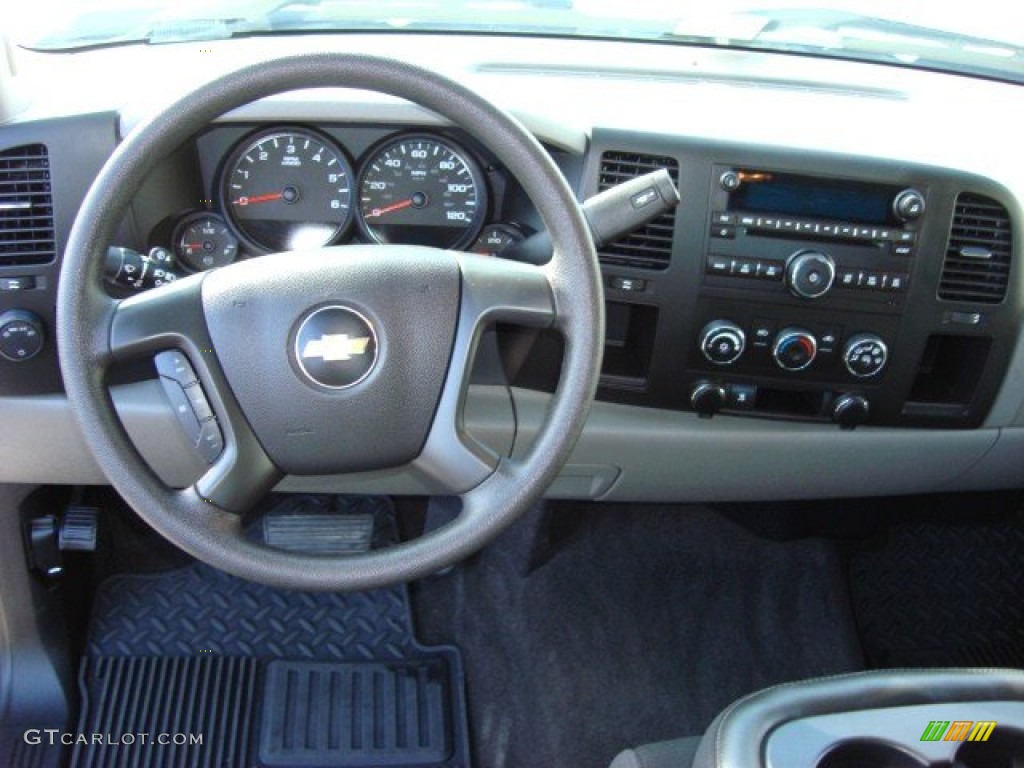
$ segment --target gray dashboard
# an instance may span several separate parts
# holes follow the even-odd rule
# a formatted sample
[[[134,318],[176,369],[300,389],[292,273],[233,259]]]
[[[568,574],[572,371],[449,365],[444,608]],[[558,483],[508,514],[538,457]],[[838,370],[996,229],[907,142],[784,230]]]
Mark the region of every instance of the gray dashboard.
[[[441,68],[513,111],[552,150],[582,198],[597,191],[606,150],[676,159],[682,195],[668,267],[656,270],[612,260],[605,264],[609,302],[629,307],[634,326],[648,324],[649,335],[616,338],[605,360],[621,360],[623,346],[644,345],[649,359],[640,376],[609,372],[571,463],[550,491],[552,496],[625,500],[719,500],[811,498],[1019,487],[1024,476],[1024,285],[1020,256],[1024,167],[1011,124],[1024,103],[1020,87],[879,66],[802,60],[792,57],[643,45],[460,38],[449,44]],[[789,296],[770,297],[765,305],[806,325],[837,311],[872,328],[892,339],[896,357],[876,389],[831,376],[803,382],[797,389],[822,393],[824,410],[839,391],[863,392],[884,414],[886,398],[902,398],[883,421],[844,431],[812,412],[725,413],[702,419],[689,405],[692,385],[708,376],[729,386],[749,380],[785,391],[786,380],[757,368],[741,374],[692,362],[705,307],[714,312],[764,296],[711,285],[705,275],[717,167],[757,168],[925,188],[930,210],[920,229],[907,302],[865,309],[859,296],[812,308]],[[259,49],[250,40],[218,43],[202,66],[177,51],[179,66],[169,67],[170,48],[85,54],[61,85],[37,84],[30,110],[0,127],[0,150],[38,142],[49,147],[57,252],[88,184],[117,141],[161,96],[179,91],[218,70],[293,48],[295,41],[275,40]],[[0,363],[0,482],[103,483],[62,397],[53,345],[28,363]],[[299,123],[347,140],[353,135],[448,130],[437,118],[412,105],[371,94],[342,89],[281,95],[225,116],[209,135],[235,138],[264,126]],[[1004,300],[995,305],[942,304],[935,299],[955,201],[962,192],[985,195],[1003,206],[1011,223],[1013,250]],[[953,309],[986,315],[987,358],[952,359],[979,383],[960,403],[964,421],[918,423],[901,415],[932,328],[914,325]],[[483,371],[467,402],[467,427],[501,452],[521,452],[544,417],[553,354],[540,339],[505,384],[497,371]],[[165,438],[175,432],[173,415],[146,371],[130,371],[112,393],[127,428],[147,460],[169,484],[187,485],[202,469],[183,441]],[[141,193],[119,243],[145,249],[159,221],[189,207],[184,198],[213,194],[217,160],[232,142],[206,139],[173,158],[162,178]],[[409,468],[355,476],[286,478],[281,489],[428,493],[437,489]],[[50,318],[59,262],[32,266],[0,265],[0,280],[32,271],[38,289],[0,294],[0,312],[16,305]],[[431,38],[362,38],[346,37],[346,47],[399,54],[410,47],[430,48]],[[948,120],[949,102],[975,113],[1005,114],[1005,121]],[[641,296],[612,279],[643,281]],[[41,76],[57,64],[36,62]],[[505,355],[516,345],[497,343]]]

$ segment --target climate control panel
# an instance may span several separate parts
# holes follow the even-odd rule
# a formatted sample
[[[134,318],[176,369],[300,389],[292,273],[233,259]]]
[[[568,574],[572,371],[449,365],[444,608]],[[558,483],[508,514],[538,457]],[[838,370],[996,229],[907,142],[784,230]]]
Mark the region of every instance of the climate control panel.
[[[840,358],[846,375],[858,379],[867,379],[881,375],[888,361],[888,346],[880,335],[870,332],[852,332],[843,340],[844,329],[838,326],[817,324],[807,327],[761,318],[753,320],[746,324],[725,318],[718,318],[705,324],[700,334],[699,347],[705,362],[720,368],[737,365],[741,367],[762,366],[769,360],[778,372],[797,374],[811,369],[823,359],[826,368],[834,370],[836,353],[841,350]],[[747,336],[754,341],[748,351]]]

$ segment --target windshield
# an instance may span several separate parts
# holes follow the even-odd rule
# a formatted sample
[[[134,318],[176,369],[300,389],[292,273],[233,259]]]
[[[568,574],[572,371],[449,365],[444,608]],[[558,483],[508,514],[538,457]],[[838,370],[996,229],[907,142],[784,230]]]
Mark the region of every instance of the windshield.
[[[729,0],[33,0],[3,22],[16,42],[31,49],[53,51],[122,44],[157,44],[288,33],[402,32],[503,34],[643,40],[683,45],[690,44],[774,50],[888,62],[1024,82],[1024,13],[1018,3],[1005,0],[975,0],[971,2],[924,2],[920,0],[848,0],[844,2],[775,0],[758,3]]]

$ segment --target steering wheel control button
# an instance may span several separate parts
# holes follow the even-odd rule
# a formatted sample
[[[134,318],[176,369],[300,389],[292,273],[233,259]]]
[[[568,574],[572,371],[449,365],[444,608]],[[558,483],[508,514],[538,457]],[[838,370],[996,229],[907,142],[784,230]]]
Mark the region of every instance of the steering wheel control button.
[[[201,432],[200,422],[182,386],[178,382],[161,376],[160,381],[178,421],[190,442],[194,446],[198,443]]]
[[[200,384],[197,383],[183,388],[191,407],[197,419],[201,422],[212,419],[214,415],[203,390]]]
[[[881,338],[873,334],[860,334],[851,338],[845,347],[843,359],[847,370],[854,376],[860,378],[866,378],[874,376],[881,372],[887,362],[888,352],[886,345]]]
[[[216,420],[210,420],[202,424],[201,431],[197,444],[198,451],[209,464],[213,464],[223,451],[224,447],[224,442],[222,433]]]
[[[157,354],[154,359],[155,366],[159,375],[177,382],[183,387],[191,386],[199,381],[187,357],[183,352],[176,350],[168,350]]]
[[[786,272],[787,282],[792,293],[802,298],[815,299],[822,297],[830,290],[836,277],[836,267],[832,258],[823,253],[816,251],[802,251],[792,255],[787,264]]]
[[[378,356],[378,344],[375,331],[369,320],[355,310],[339,305],[333,305],[319,308],[304,319],[295,334],[294,357],[299,370],[313,384],[329,389],[338,390],[348,389],[362,382],[374,369]]]
[[[803,329],[790,327],[782,330],[776,339],[773,349],[773,356],[778,366],[787,371],[800,371],[809,367],[817,356],[818,348],[817,341],[813,334]]]
[[[45,345],[45,337],[42,320],[32,312],[25,310],[10,310],[0,315],[0,357],[11,362],[22,362],[30,360],[41,353]]]
[[[742,329],[735,324],[724,320],[716,320],[705,326],[701,334],[701,348],[704,355],[707,360],[717,365],[729,365],[736,361],[742,354],[745,348],[745,335]]]

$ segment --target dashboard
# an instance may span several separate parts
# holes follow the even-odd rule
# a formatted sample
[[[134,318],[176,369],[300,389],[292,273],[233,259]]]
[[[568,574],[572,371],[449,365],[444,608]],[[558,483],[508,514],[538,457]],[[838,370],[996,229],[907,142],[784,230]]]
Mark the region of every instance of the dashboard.
[[[798,57],[622,43],[563,41],[544,51],[526,41],[460,38],[451,44],[446,71],[513,111],[542,142],[581,200],[644,173],[666,168],[681,191],[681,206],[600,250],[607,318],[603,373],[596,403],[575,457],[550,492],[555,496],[616,499],[781,499],[1019,486],[1024,468],[1024,285],[1020,255],[1024,166],[1009,119],[1024,103],[1018,86],[865,64],[814,62]],[[267,254],[357,243],[407,243],[472,251],[499,258],[542,228],[539,215],[513,176],[468,134],[419,108],[374,94],[334,89],[281,95],[225,116],[182,146],[147,181],[118,234],[116,245],[159,256],[159,283]],[[100,94],[86,80],[113,71],[128,51],[99,51],[85,55],[79,76],[0,129],[0,184],[49,220],[29,220],[23,209],[4,211],[0,258],[0,418],[10,427],[0,439],[0,481],[101,482],[67,413],[52,334],[61,248],[84,192],[117,142],[163,93],[173,93],[206,76],[194,62],[168,70],[165,49],[142,54],[143,72]],[[499,327],[488,340],[467,404],[467,426],[499,452],[522,452],[539,424],[559,373],[562,342],[552,334]],[[168,481],[185,484],[202,466],[175,432],[175,420],[149,370],[126,370],[113,391],[124,421],[143,453]],[[401,468],[357,476],[284,479],[282,489],[431,492],[427,480]],[[351,37],[345,43],[377,53],[430,46],[430,37]],[[228,68],[265,55],[249,40],[214,44]],[[976,114],[1002,114],[1006,120],[951,121],[943,110],[952,93]],[[114,293],[143,288],[140,276],[126,275]],[[275,39],[266,53],[285,52],[296,42]],[[144,73],[164,87],[144,86]]]

